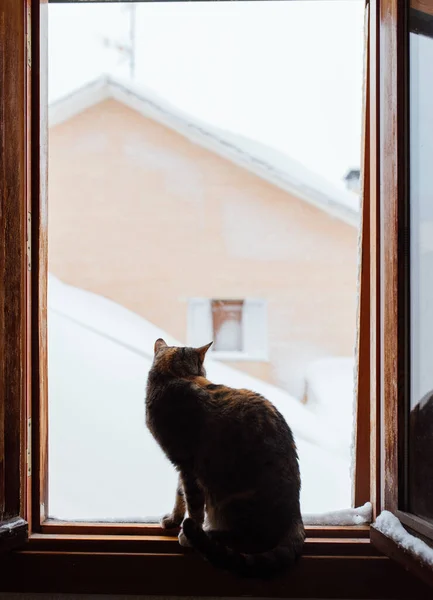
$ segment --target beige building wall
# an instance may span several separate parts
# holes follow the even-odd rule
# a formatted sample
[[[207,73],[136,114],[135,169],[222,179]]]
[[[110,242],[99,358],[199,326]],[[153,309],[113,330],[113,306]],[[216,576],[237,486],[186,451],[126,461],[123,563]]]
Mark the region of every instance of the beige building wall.
[[[352,356],[355,337],[357,257],[357,230],[264,181],[252,174],[113,100],[106,100],[50,130],[49,171],[49,270],[64,281],[108,297],[146,318],[182,341],[186,341],[188,297],[226,298],[262,297],[268,300],[269,362],[239,362],[230,364],[251,374],[284,387],[297,396],[302,396],[306,364],[321,356]]]

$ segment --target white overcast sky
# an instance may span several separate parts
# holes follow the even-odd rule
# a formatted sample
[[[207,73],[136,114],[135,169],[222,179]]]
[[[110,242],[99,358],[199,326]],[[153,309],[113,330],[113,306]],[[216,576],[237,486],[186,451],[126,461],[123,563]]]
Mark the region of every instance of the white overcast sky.
[[[136,68],[135,83],[149,87],[178,107],[214,125],[265,143],[285,153],[333,182],[340,182],[347,169],[360,165],[363,60],[364,56],[364,0],[293,0],[289,1],[243,2],[191,2],[143,3],[136,6]],[[123,42],[129,26],[129,16],[120,3],[107,4],[51,4],[49,8],[49,93],[51,102],[105,72],[128,76],[127,64],[119,62],[119,55],[103,46],[104,35]]]

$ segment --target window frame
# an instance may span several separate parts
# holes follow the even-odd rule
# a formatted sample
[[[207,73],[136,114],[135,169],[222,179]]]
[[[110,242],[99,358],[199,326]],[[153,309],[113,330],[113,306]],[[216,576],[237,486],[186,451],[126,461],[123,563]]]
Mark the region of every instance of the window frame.
[[[214,569],[200,558],[179,546],[175,537],[166,535],[156,524],[64,523],[47,520],[48,465],[46,287],[47,253],[47,78],[45,69],[47,54],[47,18],[48,0],[0,0],[0,7],[22,20],[22,36],[15,40],[16,48],[24,46],[22,67],[27,72],[28,86],[18,90],[17,97],[27,108],[15,136],[28,140],[20,157],[27,157],[29,176],[19,217],[20,244],[15,263],[24,274],[26,262],[23,219],[26,215],[26,201],[31,207],[31,280],[28,285],[29,294],[23,292],[23,280],[5,282],[8,292],[21,301],[15,313],[22,318],[26,315],[26,332],[31,334],[31,345],[20,344],[15,372],[22,372],[28,387],[18,396],[31,419],[31,470],[27,475],[27,497],[25,513],[29,520],[30,534],[26,548],[5,555],[0,591],[10,592],[141,593],[160,595],[282,597],[287,598],[405,598],[427,598],[430,593],[425,586],[377,551],[369,540],[369,526],[339,527],[308,527],[304,556],[295,568],[281,579],[270,582],[242,580]],[[380,355],[375,342],[380,340],[380,307],[378,303],[380,284],[380,222],[378,165],[379,121],[377,114],[379,70],[378,63],[379,0],[371,0],[367,70],[364,169],[364,216],[362,230],[362,253],[359,339],[358,343],[359,379],[358,426],[356,444],[357,465],[363,465],[363,477],[356,476],[354,498],[356,506],[371,498],[375,516],[380,508],[380,429],[376,417],[380,408]],[[7,353],[12,350],[12,342],[0,328]],[[31,8],[31,31],[25,31],[27,21],[22,17]],[[22,428],[20,440],[26,439],[27,428]]]
[[[381,509],[393,513],[410,533],[433,544],[433,526],[427,521],[407,511],[408,432],[409,420],[410,391],[410,255],[408,251],[410,246],[409,139],[409,8],[407,0],[380,0],[381,45],[380,81],[382,102],[379,108],[382,141],[381,145],[380,176],[381,195],[380,210],[383,225],[381,271],[382,284],[381,297],[382,341],[381,358],[382,362],[381,381],[382,412],[380,417],[381,429],[381,472],[382,490]],[[371,530],[371,539],[375,546],[430,585],[433,585],[433,569],[429,568],[413,555],[405,551],[373,526]],[[418,6],[428,11],[433,9],[425,0],[418,0]]]
[[[29,170],[28,142],[30,138],[28,127],[30,104],[28,95],[29,69],[25,62],[24,42],[28,25],[26,4],[20,14],[11,9],[11,1],[1,0],[0,5],[0,25],[2,53],[8,54],[9,61],[0,59],[0,89],[5,91],[0,99],[0,273],[0,502],[0,554],[22,544],[27,539],[28,531],[26,508],[27,497],[26,482],[27,473],[26,462],[28,429],[27,422],[28,383],[26,376],[30,358],[29,347],[28,310],[30,277],[27,262],[27,229]]]
[[[411,530],[433,542],[433,525],[426,520],[417,516],[405,509],[408,502],[407,492],[408,484],[406,479],[408,470],[408,458],[406,451],[404,459],[398,462],[399,471],[398,477],[405,489],[399,491],[395,513],[401,522]],[[410,373],[410,309],[410,264],[403,263],[402,267],[406,280],[402,285],[402,294],[406,303],[403,307],[406,316],[405,331],[406,338],[402,361],[408,366],[406,371]],[[398,409],[403,414],[398,413],[398,418],[402,420],[399,424],[399,439],[397,444],[400,453],[404,451],[408,446],[409,411],[410,403],[410,378],[408,376],[402,408],[398,403]],[[418,0],[409,4],[416,4],[416,8],[407,5],[406,10],[407,29],[404,33],[406,40],[406,60],[409,64],[409,42],[411,11],[427,14],[433,19],[433,2]],[[405,81],[406,93],[403,98],[404,104],[402,108],[406,122],[403,134],[402,144],[404,149],[408,173],[409,171],[410,149],[410,139],[409,124],[410,120],[409,105],[409,80]],[[405,188],[403,192],[407,199],[402,209],[402,217],[409,233],[410,232],[410,200],[409,177],[405,181]],[[409,72],[409,65],[403,62],[402,68],[406,71],[403,76],[407,79]],[[407,234],[406,239],[410,240],[410,233]],[[408,251],[406,246],[404,253],[405,257]]]

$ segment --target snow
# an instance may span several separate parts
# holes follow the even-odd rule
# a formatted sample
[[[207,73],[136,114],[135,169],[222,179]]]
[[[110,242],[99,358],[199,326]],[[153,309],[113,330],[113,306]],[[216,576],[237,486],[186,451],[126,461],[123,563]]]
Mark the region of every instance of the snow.
[[[49,283],[49,312],[65,318],[70,322],[83,326],[88,330],[127,349],[143,358],[148,369],[153,359],[153,346],[156,339],[162,336],[169,345],[180,345],[180,342],[161,329],[117,304],[105,298],[65,284],[64,284],[50,274]],[[287,418],[296,436],[341,454],[345,452],[346,446],[337,436],[333,436],[324,431],[320,419],[296,400],[279,388],[216,361],[208,358],[206,366],[208,376],[212,381],[224,383],[233,387],[245,387],[258,392],[271,400]],[[144,381],[147,373],[145,370]]]
[[[318,360],[311,364],[306,375],[308,400],[307,407],[325,423],[331,424],[338,433],[339,439],[344,439],[349,449],[352,444],[354,431],[353,422],[354,388],[354,369],[355,363],[354,358],[346,357],[334,357]]]
[[[339,188],[334,184],[329,182],[325,178],[309,169],[299,162],[282,152],[270,147],[263,143],[238,135],[225,132],[225,136],[227,140],[231,139],[234,145],[242,149],[242,151],[254,157],[256,161],[262,161],[263,165],[271,169],[283,179],[288,176],[292,184],[306,196],[310,196],[313,190],[318,199],[322,200],[326,197],[330,203],[335,202],[343,206],[351,212],[355,213],[359,212],[359,195],[347,189]]]
[[[347,454],[350,458],[350,477],[352,481],[355,474],[356,412],[356,359],[352,357],[331,357],[317,360],[309,366],[306,378],[307,386],[306,390],[308,395],[307,406],[313,413],[321,419],[324,425],[336,431],[339,439],[344,440]]]
[[[172,508],[177,475],[146,429],[144,419],[144,399],[147,374],[151,364],[154,340],[161,336],[170,344],[180,343],[151,323],[107,299],[67,285],[50,275],[48,292],[49,410],[49,515],[59,519],[141,521],[157,518]],[[339,438],[339,432],[330,425],[325,429],[320,418],[282,390],[208,358],[206,367],[209,379],[235,387],[246,387],[263,394],[277,406],[292,427],[297,443],[300,460],[302,483],[301,502],[304,513],[318,513],[334,511],[351,505],[350,459],[346,441]]]
[[[388,511],[382,511],[373,525],[377,530],[392,540],[399,546],[429,565],[433,567],[433,549],[424,542],[406,531],[397,517]]]
[[[362,507],[345,509],[317,514],[303,514],[303,520],[305,525],[327,525],[340,526],[361,525],[371,523],[372,517],[372,506],[370,502],[366,502]]]

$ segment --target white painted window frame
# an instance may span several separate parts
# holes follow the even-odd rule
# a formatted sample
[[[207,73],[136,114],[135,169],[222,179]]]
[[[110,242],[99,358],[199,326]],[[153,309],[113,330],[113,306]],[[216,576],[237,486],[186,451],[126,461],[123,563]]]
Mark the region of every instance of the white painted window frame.
[[[243,298],[242,321],[243,351],[219,351],[211,348],[210,355],[215,359],[225,361],[252,361],[265,362],[269,361],[268,343],[267,303],[265,299],[253,298]],[[199,347],[213,341],[212,298],[190,298],[188,302],[187,325],[187,342],[189,346]]]

